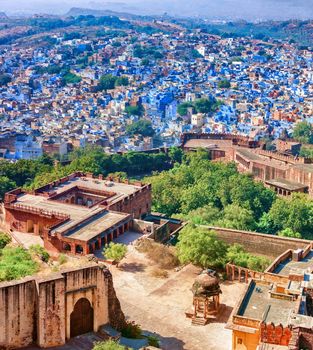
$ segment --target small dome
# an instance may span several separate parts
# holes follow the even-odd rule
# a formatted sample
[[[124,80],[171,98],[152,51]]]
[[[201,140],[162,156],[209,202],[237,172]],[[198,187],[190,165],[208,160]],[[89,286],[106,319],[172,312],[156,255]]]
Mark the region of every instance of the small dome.
[[[221,292],[219,284],[219,280],[218,277],[205,271],[205,272],[202,273],[196,278],[192,288],[192,293],[193,291],[194,296],[210,296],[220,294]]]

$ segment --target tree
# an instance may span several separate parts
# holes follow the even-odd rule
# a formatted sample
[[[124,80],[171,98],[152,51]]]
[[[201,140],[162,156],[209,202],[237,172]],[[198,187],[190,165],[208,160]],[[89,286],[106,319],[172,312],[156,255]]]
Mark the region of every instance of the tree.
[[[10,180],[8,177],[4,176],[0,176],[0,201],[2,201],[4,197],[5,193],[15,188],[16,187],[16,183],[15,182]]]
[[[182,116],[186,116],[188,112],[188,109],[191,108],[192,108],[192,109],[194,113],[195,109],[193,103],[189,102],[185,102],[179,105],[177,110],[178,114]]]
[[[127,86],[129,85],[129,81],[128,77],[124,76],[120,76],[122,77],[117,77],[115,81],[115,85],[116,87],[121,86]]]
[[[183,152],[181,148],[174,146],[170,148],[169,149],[168,154],[173,164],[174,163],[181,163],[183,158]]]
[[[8,74],[0,74],[0,86],[4,86],[8,84],[8,83],[12,81],[12,79],[10,75]]]
[[[313,129],[312,124],[306,121],[301,122],[297,123],[293,131],[293,138],[302,143],[307,143],[312,144],[313,142]]]
[[[184,216],[183,214],[182,219],[187,220],[196,225],[214,225],[214,224],[217,220],[221,218],[222,214],[221,210],[213,205],[214,204],[209,204],[205,206],[191,211],[190,211],[188,215]]]
[[[73,73],[69,72],[64,75],[63,75],[62,79],[62,83],[65,85],[70,84],[75,84],[79,83],[82,79],[81,77]]]
[[[142,119],[140,119],[140,120],[131,124],[126,127],[126,131],[129,136],[140,135],[144,136],[144,137],[148,136],[152,137],[155,133],[155,132],[150,121]]]
[[[147,58],[143,58],[141,62],[141,65],[144,66],[149,66],[150,64],[150,60]]]
[[[293,232],[290,228],[286,228],[282,230],[283,231],[278,232],[278,236],[285,237],[296,238],[300,238],[300,239],[302,238],[300,233],[298,232]]]
[[[0,232],[0,251],[9,243],[11,242],[11,237],[7,234],[3,232]]]
[[[230,83],[227,79],[224,79],[218,82],[218,88],[222,89],[226,88],[230,88],[231,84]]]
[[[99,91],[108,90],[114,89],[116,81],[117,78],[111,74],[109,74],[101,76],[98,86]]]
[[[93,350],[126,350],[126,348],[124,346],[120,345],[116,342],[112,340],[107,340],[109,341],[97,342],[95,343],[93,347]]]
[[[304,147],[302,146],[299,154],[301,157],[310,158],[312,159],[313,157],[313,148]]]
[[[111,242],[108,246],[104,248],[103,252],[104,256],[108,259],[111,259],[117,262],[118,263],[124,258],[127,252],[127,246],[124,244],[119,243],[115,243]]]
[[[180,232],[178,240],[177,249],[178,257],[181,263],[192,263],[200,266],[204,268],[218,268],[224,266],[225,262],[225,258],[227,251],[227,245],[216,237],[214,232],[188,225]]]
[[[262,272],[269,266],[270,262],[267,258],[258,256],[255,256],[245,251],[242,245],[238,244],[233,244],[235,245],[230,246],[227,251],[226,258],[227,262],[231,263],[238,266],[251,269],[255,271],[259,271]]]
[[[272,221],[276,231],[282,231],[288,228],[293,232],[296,233],[296,232],[300,233],[303,237],[311,239],[313,230],[313,201],[307,198],[306,194],[294,193],[291,197],[287,199],[279,198],[275,201],[272,207],[269,212],[269,217]]]
[[[126,106],[125,111],[128,115],[133,115],[142,116],[144,113],[144,109],[142,105],[140,104],[141,105],[131,106]]]
[[[254,218],[253,213],[250,209],[243,208],[236,204],[232,204],[227,206],[226,206],[223,213],[223,217],[214,224],[220,227],[231,228],[239,230],[253,230],[256,225]]]
[[[195,101],[195,107],[197,112],[200,113],[208,113],[212,111],[212,108],[213,104],[209,99],[205,98],[202,98]]]

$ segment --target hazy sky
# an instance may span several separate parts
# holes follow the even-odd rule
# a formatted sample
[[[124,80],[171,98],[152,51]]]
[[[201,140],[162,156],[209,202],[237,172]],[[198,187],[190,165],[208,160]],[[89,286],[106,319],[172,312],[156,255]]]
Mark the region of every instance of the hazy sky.
[[[165,12],[173,15],[190,16],[195,16],[199,15],[203,17],[214,18],[232,18],[255,19],[269,19],[308,18],[313,19],[313,0],[0,0],[0,11],[4,11],[9,14],[18,13],[32,13],[44,12],[62,14],[67,12],[72,6],[97,9],[107,9],[144,14],[159,14]]]

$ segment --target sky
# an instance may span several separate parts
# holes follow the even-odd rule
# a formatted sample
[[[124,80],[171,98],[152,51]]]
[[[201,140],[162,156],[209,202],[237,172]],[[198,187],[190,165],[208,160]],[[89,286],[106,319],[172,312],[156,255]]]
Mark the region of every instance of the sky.
[[[313,19],[313,0],[0,0],[0,11],[3,11],[10,15],[21,13],[43,13],[64,14],[72,7],[78,7],[98,9],[108,9],[116,11],[137,13],[140,14],[161,14],[165,12],[171,15],[180,16],[199,16],[211,19],[244,19],[251,20],[284,19],[296,18],[303,19]]]

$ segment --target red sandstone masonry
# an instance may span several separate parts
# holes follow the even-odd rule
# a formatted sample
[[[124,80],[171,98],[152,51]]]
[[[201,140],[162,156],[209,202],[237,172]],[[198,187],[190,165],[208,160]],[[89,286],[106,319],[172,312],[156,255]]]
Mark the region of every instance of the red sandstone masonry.
[[[295,250],[300,248],[302,249],[306,249],[308,245],[313,242],[307,240],[283,237],[279,237],[274,235],[258,233],[257,232],[243,231],[223,228],[211,226],[205,226],[201,225],[200,227],[215,231],[217,235],[217,237],[229,244],[237,243],[243,245],[246,250],[251,253],[262,255],[266,256],[270,258],[275,258],[279,255],[283,254],[289,249]]]
[[[103,265],[91,264],[81,268],[64,270],[56,274],[42,278],[31,277],[15,281],[0,283],[0,349],[5,349],[25,347],[34,344],[44,347],[63,345],[71,336],[70,316],[76,303],[83,297],[89,301],[94,313],[93,326],[94,331],[98,331],[99,327],[105,324],[110,324],[114,327],[120,329],[125,325],[125,318],[115,293],[111,274]]]

